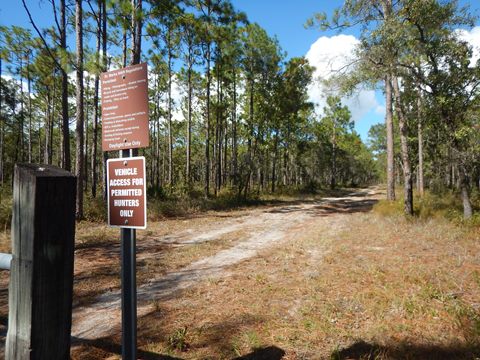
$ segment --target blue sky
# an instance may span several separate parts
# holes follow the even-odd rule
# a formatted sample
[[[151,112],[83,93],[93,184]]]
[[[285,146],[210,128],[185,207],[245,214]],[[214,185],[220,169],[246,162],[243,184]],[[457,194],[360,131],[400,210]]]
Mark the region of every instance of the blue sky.
[[[332,32],[321,32],[316,29],[304,29],[304,22],[316,12],[325,12],[330,15],[335,8],[341,6],[343,1],[337,0],[232,0],[235,8],[245,12],[251,22],[257,22],[272,36],[276,36],[281,46],[287,52],[288,57],[307,56],[319,70],[319,74],[323,73],[321,68],[327,62],[342,63],[353,45],[358,34],[354,29],[342,33],[349,36],[340,36]],[[368,130],[373,124],[384,121],[384,101],[381,91],[360,91],[355,98],[345,99],[345,103],[350,106],[355,123],[355,128],[360,134],[363,140],[367,139]],[[27,16],[20,0],[2,0],[0,4],[0,25],[16,25],[30,27]],[[46,26],[52,24],[53,18],[49,1],[27,0],[33,16],[40,26]],[[477,16],[480,5],[477,0],[460,0],[461,5],[469,5]],[[322,94],[322,88],[310,89],[314,100],[319,103],[318,108],[322,109],[322,100],[317,100]],[[469,39],[480,45],[480,27],[477,32],[469,34]],[[73,40],[74,34],[69,36]]]
[[[312,16],[315,12],[323,12],[332,13],[334,9],[343,3],[343,1],[334,0],[330,1],[326,0],[276,0],[233,0],[232,2],[236,9],[243,11],[247,14],[250,21],[256,22],[266,29],[271,36],[276,35],[278,38],[282,47],[287,51],[289,57],[304,56],[313,42],[322,34],[316,29],[305,29],[304,24],[308,18]]]

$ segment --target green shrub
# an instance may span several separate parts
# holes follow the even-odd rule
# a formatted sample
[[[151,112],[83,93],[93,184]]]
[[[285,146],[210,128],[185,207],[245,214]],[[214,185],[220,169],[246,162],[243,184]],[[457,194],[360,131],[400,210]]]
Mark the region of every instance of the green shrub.
[[[394,201],[382,200],[378,201],[373,207],[374,212],[375,212],[383,216],[390,216],[399,215],[403,213],[403,199],[398,199]]]
[[[187,337],[187,328],[185,325],[185,327],[175,330],[173,334],[168,337],[168,345],[169,349],[173,350],[184,351],[188,348],[188,345],[186,337]]]
[[[4,231],[9,229],[11,225],[12,215],[12,205],[13,197],[10,189],[1,189],[0,192],[0,231]]]
[[[89,194],[84,196],[84,218],[89,221],[96,222],[107,222],[107,207],[106,202],[101,195],[94,198]]]

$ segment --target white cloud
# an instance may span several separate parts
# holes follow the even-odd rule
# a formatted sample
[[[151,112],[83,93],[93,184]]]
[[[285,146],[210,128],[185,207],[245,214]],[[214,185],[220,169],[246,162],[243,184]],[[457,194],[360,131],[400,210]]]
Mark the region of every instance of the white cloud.
[[[471,65],[474,65],[480,58],[480,26],[476,26],[469,31],[462,29],[456,30],[457,35],[460,39],[469,43],[472,47],[473,52],[471,61]]]
[[[311,101],[315,104],[317,112],[321,114],[326,103],[326,99],[328,95],[337,94],[336,90],[332,88],[328,88],[322,81],[331,79],[334,75],[341,73],[347,73],[352,69],[352,65],[355,61],[354,49],[359,44],[359,40],[353,36],[344,34],[330,37],[322,36],[316,42],[312,44],[306,55],[307,60],[316,68],[314,74],[314,80],[309,89],[309,96]],[[352,95],[342,97],[342,103],[348,106],[352,114],[352,120],[358,121],[372,110],[376,111],[382,105],[377,102],[374,90],[359,88]]]
[[[377,101],[375,95],[375,91],[371,90],[359,89],[352,95],[342,99],[343,104],[347,105],[350,110],[352,114],[352,120],[356,122],[360,120],[368,113],[374,109],[377,109],[380,105]]]
[[[383,117],[385,116],[386,112],[386,106],[384,105],[378,105],[375,109],[375,113]]]
[[[185,120],[184,114],[183,114],[181,106],[182,102],[182,99],[186,97],[187,93],[186,92],[179,83],[178,75],[174,75],[172,82],[172,94],[171,94],[173,102],[172,116],[172,120],[177,121],[181,121]]]
[[[316,67],[315,75],[324,78],[329,78],[353,61],[355,57],[353,52],[359,41],[354,36],[341,34],[336,36],[331,37],[321,36],[316,42],[312,44],[306,55],[306,57],[312,65]]]
[[[14,82],[15,86],[17,86],[19,90],[20,88],[20,79],[7,74],[2,74],[2,79],[7,80],[5,81],[10,81]],[[23,92],[26,93],[28,92],[28,83],[26,79],[24,78],[23,77],[22,86]]]

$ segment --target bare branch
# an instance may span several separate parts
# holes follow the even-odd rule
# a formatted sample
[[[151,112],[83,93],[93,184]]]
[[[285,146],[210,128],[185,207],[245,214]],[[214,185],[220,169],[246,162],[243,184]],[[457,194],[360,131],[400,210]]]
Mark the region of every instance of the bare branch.
[[[56,9],[55,2],[54,0],[50,0],[51,2],[54,14],[54,18],[57,28],[58,32],[61,33],[60,26],[59,22],[58,21],[57,13]]]
[[[22,0],[23,5],[26,11],[29,18],[30,22],[36,31],[44,45],[48,53],[58,68],[58,69],[62,69],[62,67],[55,56],[54,55],[51,50],[45,39],[33,20],[33,19],[29,10],[25,2],[25,0]]]
[[[93,7],[90,0],[87,0],[87,4],[89,5],[90,10],[91,10],[94,17],[96,21],[99,28],[101,27],[101,21],[99,15],[97,14],[93,8]]]

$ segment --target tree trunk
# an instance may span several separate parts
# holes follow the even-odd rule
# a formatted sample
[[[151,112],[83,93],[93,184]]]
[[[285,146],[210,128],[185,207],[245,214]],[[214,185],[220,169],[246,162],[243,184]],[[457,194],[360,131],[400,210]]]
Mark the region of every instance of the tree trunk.
[[[2,58],[0,53],[0,185],[4,186],[3,185],[4,181],[4,127],[5,119],[3,118],[2,107]]]
[[[473,216],[473,211],[470,199],[470,188],[466,171],[465,167],[462,163],[458,165],[459,175],[459,183],[464,213],[464,219],[469,219]]]
[[[132,65],[140,63],[141,53],[141,47],[142,25],[142,21],[141,16],[137,15],[142,13],[142,0],[132,0],[133,11],[136,16],[132,16],[132,31],[133,29],[132,38],[132,50],[131,63]]]
[[[422,117],[422,103],[420,94],[419,92],[417,101],[418,111],[418,191],[420,196],[423,197],[424,195],[424,187],[423,154],[423,140]]]
[[[12,118],[16,118],[17,113],[16,110],[17,100],[15,96],[16,96],[16,91],[13,96],[14,96],[14,103],[15,105],[13,109],[12,110]],[[14,131],[17,133],[15,145],[14,144],[16,150],[17,149],[20,147],[20,138],[18,128],[17,131]],[[18,150],[14,152],[13,162],[16,163],[18,162],[18,158],[19,152]],[[13,184],[13,180],[12,178],[12,182]]]
[[[52,121],[53,123],[52,114],[52,107],[53,97],[49,90],[48,86],[47,89],[46,109],[45,130],[45,143],[44,162],[49,165],[51,164],[52,142]],[[53,94],[55,91],[53,89]]]
[[[248,81],[250,82],[249,86],[250,90],[249,99],[249,117],[248,132],[247,161],[247,169],[248,173],[247,180],[247,184],[245,192],[245,199],[248,193],[248,189],[251,185],[253,168],[252,145],[253,133],[254,111],[254,82],[253,78]]]
[[[122,34],[122,61],[123,67],[126,67],[127,65],[127,54],[128,50],[127,43],[127,30],[124,28],[123,27]]]
[[[402,159],[404,178],[404,212],[408,215],[413,215],[413,189],[411,168],[408,151],[408,130],[404,113],[401,101],[401,96],[398,83],[398,80],[396,76],[392,76],[392,82],[395,99],[396,111],[398,116],[400,133]]]
[[[207,79],[206,90],[206,126],[205,133],[206,131],[205,150],[205,197],[208,198],[209,196],[209,190],[210,186],[209,182],[210,178],[210,125],[210,91],[211,77],[210,64],[211,60],[210,47],[210,40],[208,40],[206,56],[207,64],[206,75]],[[210,14],[210,7],[209,9],[209,16]]]
[[[101,0],[102,12],[102,68],[105,73],[108,69],[107,46],[107,19],[106,4],[106,0]],[[102,165],[103,172],[102,176],[103,182],[103,199],[106,200],[107,198],[107,181],[106,166],[108,158],[108,152],[103,152],[102,161],[103,167]]]
[[[65,69],[65,64],[62,63],[61,73],[62,79],[62,98],[61,96],[62,105],[62,166],[65,170],[70,171],[71,167],[70,142],[69,120],[68,107],[68,75]],[[60,0],[61,25],[60,32],[60,47],[64,53],[61,56],[66,56],[67,49],[66,38],[66,11],[65,0]]]
[[[56,111],[55,100],[57,97],[57,88],[55,82],[53,84],[53,94],[50,99],[51,103],[51,109],[49,127],[49,136],[50,142],[48,158],[49,156],[49,164],[53,164],[53,160],[54,140],[54,127],[56,115]]]
[[[233,102],[232,125],[232,158],[234,186],[237,184],[238,170],[238,161],[237,138],[237,107],[236,84],[236,70],[237,69],[233,68]]]
[[[29,54],[27,57],[27,77],[28,97],[29,119],[29,130],[28,151],[28,163],[32,163],[33,159],[32,158],[32,111],[31,90],[31,80],[30,71]]]
[[[162,159],[162,182],[164,185],[167,181],[167,176],[166,163],[167,165],[166,155],[164,155],[168,153],[167,144],[168,143],[167,139],[168,137],[168,133],[162,134],[164,136],[162,136],[164,140],[162,146],[163,144]]]
[[[91,178],[92,176],[91,191],[92,197],[95,198],[96,196],[96,192],[98,179],[97,168],[97,160],[98,138],[98,128],[99,108],[98,104],[99,100],[99,74],[95,74],[94,87],[94,116],[92,140],[91,163]],[[97,63],[99,60],[97,56]],[[98,41],[100,40],[98,37]],[[99,47],[97,44],[97,48]]]
[[[395,194],[395,181],[394,138],[393,116],[392,97],[392,88],[391,79],[388,74],[385,79],[385,87],[386,109],[386,115],[385,119],[387,143],[387,200],[394,201],[396,197]]]
[[[274,193],[275,193],[276,179],[276,168],[278,152],[278,131],[275,131],[274,146],[274,151],[272,163],[272,177],[271,182],[272,180],[271,187],[271,192]]]
[[[93,198],[96,198],[98,176],[97,173],[97,158],[98,136],[99,101],[99,76],[98,71],[95,73],[94,84],[94,110],[92,142],[91,161],[91,193]],[[95,60],[97,65],[97,69],[101,69],[100,62],[100,52],[102,32],[103,5],[100,1],[99,6],[99,11],[97,21],[96,47],[96,51]]]
[[[222,166],[222,185],[228,184],[227,183],[227,177],[228,171],[227,173],[228,152],[228,123],[227,116],[224,116],[223,110],[223,106],[222,109],[222,113],[223,135],[223,148],[222,153],[223,157]]]
[[[23,60],[24,59],[20,58],[20,73],[19,71],[20,77],[20,110],[20,120],[18,136],[19,138],[19,147],[17,147],[17,152],[19,152],[21,161],[23,162],[25,161],[24,150],[24,125],[25,119],[24,102],[23,79]]]
[[[189,51],[188,58],[188,68],[187,72],[188,82],[188,105],[187,132],[186,157],[186,179],[187,187],[190,188],[191,184],[191,135],[192,113],[192,66],[193,66],[192,62],[193,53],[192,47],[190,44],[188,51]]]
[[[159,115],[155,118],[156,130],[155,155],[156,161],[156,167],[155,165],[156,171],[155,184],[157,189],[161,186],[160,181],[160,124]],[[157,91],[156,106],[158,110],[160,107],[160,83],[159,76],[157,76]]]
[[[84,170],[84,150],[83,146],[84,142],[84,102],[83,65],[83,29],[82,0],[76,0],[76,14],[75,18],[76,28],[76,49],[77,53],[76,76],[76,102],[77,106],[76,117],[76,164],[77,188],[76,211],[76,219],[83,219],[83,192]]]
[[[168,124],[168,165],[168,183],[171,188],[174,184],[173,181],[173,145],[172,122],[172,76],[173,78],[172,69],[172,59],[171,30],[169,27],[167,36],[168,56],[168,102],[167,106]]]
[[[289,155],[288,153],[289,137],[289,133],[288,124],[287,126],[287,136],[286,141],[284,146],[283,157],[283,186],[286,186],[288,183],[288,159]]]
[[[86,192],[88,188],[88,182],[89,176],[88,169],[89,171],[88,157],[89,151],[88,147],[89,139],[88,123],[89,115],[89,92],[90,92],[89,88],[90,76],[87,76],[84,99],[85,97],[84,110],[85,114],[84,119],[84,138],[85,136],[84,145],[84,161],[83,165],[84,177],[84,192]]]
[[[45,110],[45,124],[44,126],[45,146],[43,154],[43,162],[48,165],[48,155],[49,137],[49,133],[48,128],[49,130],[50,110],[50,95],[48,87],[46,87],[47,94],[45,99],[46,103]]]
[[[335,119],[333,119],[332,146],[331,170],[330,188],[332,189],[332,190],[336,188],[336,175],[337,171],[336,166],[336,126]]]
[[[220,71],[221,73],[220,65],[217,60],[217,96],[216,117],[215,140],[215,146],[216,150],[215,155],[215,194],[216,196],[221,186],[221,163],[222,153],[221,155],[222,147],[221,119],[221,86]],[[218,52],[217,54],[217,59],[221,56]]]

